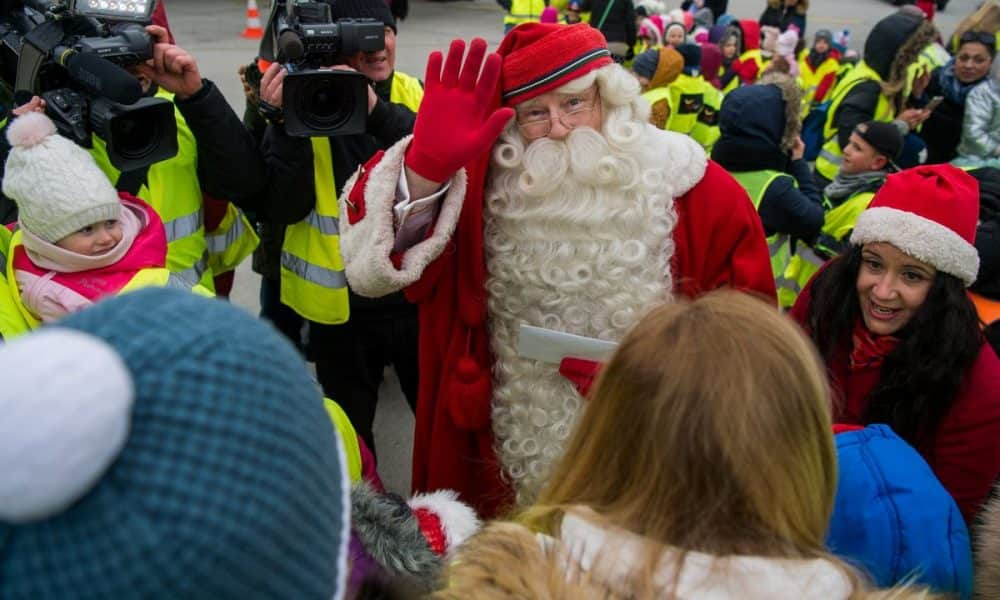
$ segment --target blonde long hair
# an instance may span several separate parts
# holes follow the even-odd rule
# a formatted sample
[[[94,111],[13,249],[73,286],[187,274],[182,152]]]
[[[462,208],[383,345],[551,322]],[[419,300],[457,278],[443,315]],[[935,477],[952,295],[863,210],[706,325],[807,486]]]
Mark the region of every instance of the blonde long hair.
[[[833,505],[837,476],[827,383],[813,346],[792,322],[761,301],[739,292],[719,291],[690,302],[678,302],[655,309],[628,334],[598,380],[563,458],[535,506],[522,513],[517,520],[534,530],[556,535],[563,514],[570,506],[585,505],[612,523],[660,544],[717,555],[744,554],[792,558],[826,556],[823,543]]]

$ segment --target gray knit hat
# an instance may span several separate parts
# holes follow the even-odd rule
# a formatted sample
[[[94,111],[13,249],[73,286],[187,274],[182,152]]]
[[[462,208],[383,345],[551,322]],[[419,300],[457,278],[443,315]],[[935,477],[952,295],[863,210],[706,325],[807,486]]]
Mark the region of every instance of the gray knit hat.
[[[31,112],[14,120],[7,128],[7,137],[12,147],[7,160],[2,185],[3,193],[18,204],[20,225],[46,241],[53,243],[88,225],[119,218],[121,206],[116,190],[88,152],[57,133],[54,123],[42,113]]]

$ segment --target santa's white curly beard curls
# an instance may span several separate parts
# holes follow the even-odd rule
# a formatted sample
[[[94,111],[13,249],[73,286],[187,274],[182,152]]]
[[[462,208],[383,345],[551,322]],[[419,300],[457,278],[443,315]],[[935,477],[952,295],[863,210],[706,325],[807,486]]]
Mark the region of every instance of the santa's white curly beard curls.
[[[498,454],[523,506],[533,501],[565,447],[583,402],[573,385],[558,373],[557,365],[517,357],[518,326],[522,323],[617,342],[649,309],[671,299],[672,281],[669,264],[674,249],[671,236],[676,220],[670,183],[663,181],[664,158],[649,150],[648,110],[633,78],[618,67],[606,67],[570,83],[577,92],[598,81],[603,104],[602,134],[590,128],[577,128],[564,140],[538,139],[526,146],[514,125],[508,127],[495,148],[484,216],[489,322],[494,356],[492,425]]]

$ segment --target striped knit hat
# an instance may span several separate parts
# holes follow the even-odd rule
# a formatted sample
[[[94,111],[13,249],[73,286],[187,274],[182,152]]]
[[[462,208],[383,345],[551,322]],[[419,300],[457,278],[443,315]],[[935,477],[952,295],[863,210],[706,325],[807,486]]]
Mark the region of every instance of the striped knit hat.
[[[51,326],[0,347],[0,372],[5,374],[0,403],[0,598],[212,598],[222,600],[250,598],[343,598],[349,531],[349,494],[343,453],[317,388],[297,351],[270,326],[232,305],[179,290],[147,289],[102,301]]]
[[[859,217],[850,239],[853,244],[884,242],[891,244],[904,253],[958,278],[968,287],[975,281],[979,268],[980,258],[974,245],[979,211],[979,190],[977,180],[964,171],[948,164],[936,164],[917,167],[889,175],[866,209]]]
[[[569,25],[542,23],[526,23],[516,27],[504,37],[497,51],[503,59],[501,77],[501,90],[503,106],[513,106],[553,90],[595,69],[613,63],[605,38],[596,28],[584,23]]]

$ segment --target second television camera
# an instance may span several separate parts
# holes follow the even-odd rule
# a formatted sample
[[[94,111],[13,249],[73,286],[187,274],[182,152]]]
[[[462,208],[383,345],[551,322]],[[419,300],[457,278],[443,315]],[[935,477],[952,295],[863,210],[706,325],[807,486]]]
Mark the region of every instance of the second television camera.
[[[384,23],[375,19],[332,19],[330,4],[303,0],[275,0],[268,22],[267,34],[261,44],[260,55],[265,60],[284,63],[288,71],[283,84],[283,108],[285,128],[289,135],[301,137],[346,135],[363,133],[366,127],[368,99],[368,79],[361,73],[324,69],[328,66],[345,62],[344,58],[359,51],[374,52],[384,48]]]
[[[46,111],[62,135],[85,147],[92,147],[92,133],[105,142],[111,164],[121,171],[135,170],[174,156],[177,152],[176,123],[173,104],[161,98],[143,98],[140,83],[124,69],[152,58],[153,41],[142,25],[150,22],[153,0],[24,0],[0,17],[0,76],[7,95],[40,96],[46,101]]]

